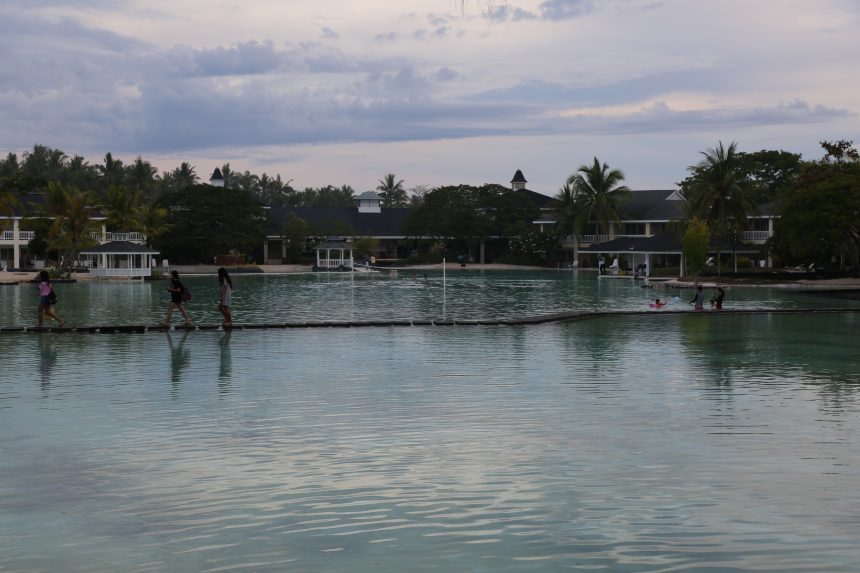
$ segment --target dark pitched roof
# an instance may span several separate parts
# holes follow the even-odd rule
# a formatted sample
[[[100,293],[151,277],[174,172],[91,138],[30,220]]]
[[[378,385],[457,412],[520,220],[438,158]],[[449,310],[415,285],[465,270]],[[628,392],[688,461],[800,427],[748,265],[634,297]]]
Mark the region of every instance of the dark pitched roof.
[[[524,188],[512,192],[528,197],[536,207],[540,209],[553,207],[557,200],[555,198]]]
[[[666,200],[674,194],[674,190],[640,190],[631,192],[629,199],[623,203],[620,208],[622,220],[648,221],[664,221],[684,219],[683,200]]]
[[[210,176],[210,180],[224,180],[222,173],[219,168],[216,167],[211,177]]]
[[[82,251],[81,254],[159,254],[159,251],[150,248],[143,245],[136,244],[128,241],[111,241],[93,248]]]
[[[527,183],[527,181],[524,176],[521,170],[517,169],[511,181],[511,183]]]
[[[323,226],[334,224],[341,225],[350,229],[355,236],[388,237],[404,237],[403,224],[411,209],[407,208],[382,208],[381,213],[359,213],[356,207],[327,208],[321,207],[273,207],[267,211],[268,219],[267,236],[280,236],[287,217],[291,213],[304,220],[312,225]]]

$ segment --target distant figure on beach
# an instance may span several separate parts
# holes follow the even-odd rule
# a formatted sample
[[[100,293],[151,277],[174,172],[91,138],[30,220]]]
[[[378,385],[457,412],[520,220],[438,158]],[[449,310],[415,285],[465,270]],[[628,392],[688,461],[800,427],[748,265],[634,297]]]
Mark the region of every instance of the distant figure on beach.
[[[606,273],[606,261],[604,256],[600,255],[598,262],[598,266],[599,274],[601,275],[605,275]]]
[[[53,309],[56,302],[56,296],[53,290],[48,272],[43,269],[39,274],[40,281],[38,287],[40,297],[39,302],[38,327],[42,327],[46,316],[56,320],[61,328],[64,326],[65,322]]]
[[[698,311],[700,310],[704,310],[704,295],[702,286],[698,286],[697,291],[694,297],[690,302],[690,304],[694,304],[694,309]]]
[[[228,328],[232,326],[231,302],[232,298],[232,289],[233,287],[231,279],[225,268],[222,267],[217,270],[220,289],[220,296],[218,308],[224,318],[223,326]]]
[[[186,289],[179,279],[179,273],[175,270],[171,270],[171,278],[167,289],[170,293],[171,299],[169,303],[166,319],[162,322],[162,326],[169,327],[174,308],[178,308],[185,320],[185,326],[192,326],[187,312],[184,307],[183,295]]]
[[[725,295],[725,293],[722,287],[716,287],[717,292],[713,299],[715,309],[720,310],[723,308],[723,302]]]

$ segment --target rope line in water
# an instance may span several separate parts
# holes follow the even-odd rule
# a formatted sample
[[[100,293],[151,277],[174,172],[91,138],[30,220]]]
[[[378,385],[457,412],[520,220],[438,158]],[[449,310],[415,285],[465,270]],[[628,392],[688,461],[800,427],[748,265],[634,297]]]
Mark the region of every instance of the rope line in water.
[[[248,330],[267,330],[311,328],[360,328],[385,327],[465,326],[509,326],[532,325],[620,316],[687,316],[706,317],[775,314],[795,314],[856,313],[860,312],[860,307],[850,308],[781,309],[729,309],[705,311],[673,310],[642,310],[574,311],[510,319],[418,320],[327,321],[242,324],[235,324],[227,330],[233,331]],[[225,330],[221,324],[204,324],[188,326],[180,325],[167,327],[160,325],[137,324],[139,325],[114,325],[45,327],[0,327],[0,334],[53,333],[86,333],[97,334],[163,332],[171,330],[182,331],[216,331]]]

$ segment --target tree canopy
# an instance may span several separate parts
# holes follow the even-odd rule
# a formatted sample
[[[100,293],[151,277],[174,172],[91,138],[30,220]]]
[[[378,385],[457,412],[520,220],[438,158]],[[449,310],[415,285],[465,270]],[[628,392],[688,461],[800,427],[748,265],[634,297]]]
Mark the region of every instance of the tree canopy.
[[[166,256],[177,259],[197,262],[210,261],[217,255],[227,254],[232,249],[247,253],[257,250],[265,238],[265,218],[263,210],[248,194],[231,189],[201,184],[196,184],[182,190],[166,194],[159,200],[160,206],[168,211],[171,230],[155,240],[154,245]]]

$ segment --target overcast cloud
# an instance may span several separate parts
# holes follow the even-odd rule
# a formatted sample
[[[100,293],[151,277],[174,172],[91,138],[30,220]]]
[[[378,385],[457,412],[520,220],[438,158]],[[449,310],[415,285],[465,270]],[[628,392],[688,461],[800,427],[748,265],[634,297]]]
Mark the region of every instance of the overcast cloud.
[[[633,188],[671,187],[703,149],[736,139],[743,150],[784,149],[817,158],[820,139],[858,138],[858,29],[860,10],[852,0],[691,2],[687,0],[512,0],[500,2],[429,0],[287,3],[276,0],[213,3],[200,0],[39,0],[0,8],[0,152],[24,152],[37,142],[98,161],[107,150],[131,160],[140,153],[165,171],[188,159],[202,174],[227,161],[236,169],[280,174],[299,186],[349,183],[360,191],[373,187],[385,173],[393,172],[409,186],[508,181],[517,168],[523,169],[532,189],[552,195],[572,171],[595,156],[624,171]]]

